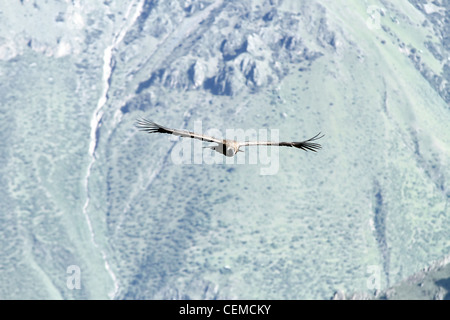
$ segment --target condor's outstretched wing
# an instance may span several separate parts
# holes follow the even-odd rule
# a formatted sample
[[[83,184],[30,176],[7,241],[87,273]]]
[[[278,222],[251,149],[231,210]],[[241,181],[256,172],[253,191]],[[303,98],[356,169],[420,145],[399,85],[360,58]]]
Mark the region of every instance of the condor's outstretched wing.
[[[252,141],[242,142],[238,144],[241,146],[252,146],[259,145],[278,146],[282,146],[293,147],[301,149],[305,151],[311,151],[315,152],[320,149],[321,149],[321,145],[317,143],[313,142],[323,137],[325,135],[319,135],[322,133],[320,133],[315,136],[307,140],[300,142],[284,142],[262,141]]]
[[[185,137],[211,142],[215,142],[220,144],[224,144],[224,140],[215,138],[210,136],[207,136],[188,131],[167,128],[148,120],[142,118],[137,120],[135,126],[142,131],[150,133],[163,133],[170,134],[178,136]]]

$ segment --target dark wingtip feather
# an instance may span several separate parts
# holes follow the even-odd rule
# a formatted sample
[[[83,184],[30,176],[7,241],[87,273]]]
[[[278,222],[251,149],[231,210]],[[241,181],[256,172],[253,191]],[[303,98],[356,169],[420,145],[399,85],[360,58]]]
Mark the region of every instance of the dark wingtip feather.
[[[168,129],[160,125],[159,125],[152,121],[147,120],[143,118],[139,118],[141,119],[137,119],[135,125],[139,130],[150,133],[157,133],[155,132],[164,133],[171,133]]]
[[[301,149],[305,151],[311,151],[316,152],[321,149],[321,145],[311,141],[315,141],[324,137],[324,133],[322,136],[320,132],[317,135],[307,140],[300,142],[293,142],[292,145],[294,147]]]

